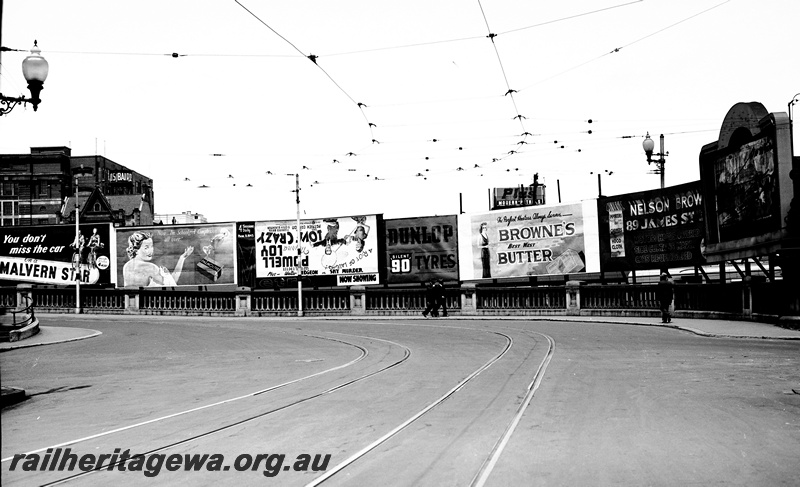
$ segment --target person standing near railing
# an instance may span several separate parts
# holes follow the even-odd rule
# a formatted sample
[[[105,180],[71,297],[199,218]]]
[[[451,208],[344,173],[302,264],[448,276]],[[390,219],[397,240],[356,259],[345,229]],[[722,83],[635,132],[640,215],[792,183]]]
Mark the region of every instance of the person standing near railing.
[[[657,285],[657,292],[662,318],[662,323],[670,323],[671,321],[670,307],[672,303],[674,294],[674,284],[665,271],[660,277],[660,280]]]
[[[438,291],[434,285],[434,281],[432,278],[431,281],[426,284],[426,309],[422,313],[423,317],[427,317],[429,313],[433,317],[438,317],[438,309],[439,305],[438,301],[439,295]]]

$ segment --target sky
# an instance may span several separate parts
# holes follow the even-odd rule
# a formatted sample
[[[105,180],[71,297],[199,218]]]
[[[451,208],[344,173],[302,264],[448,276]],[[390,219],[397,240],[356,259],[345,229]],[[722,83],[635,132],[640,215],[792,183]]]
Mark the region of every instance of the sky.
[[[546,186],[548,204],[576,202],[598,196],[598,173],[605,196],[659,188],[659,178],[641,150],[645,134],[665,136],[667,187],[699,179],[698,156],[703,145],[716,141],[724,115],[736,102],[761,102],[769,112],[785,112],[800,88],[797,23],[800,7],[798,0],[580,0],[550,2],[515,0],[375,2],[366,0],[273,2],[258,0],[142,0],[135,2],[32,0],[2,1],[2,46],[21,50],[1,53],[0,90],[5,96],[29,95],[19,66],[36,39],[50,67],[38,111],[21,107],[0,118],[0,154],[23,154],[38,146],[70,146],[74,156],[99,154],[155,180],[155,213],[202,213],[212,222],[295,219],[295,174],[299,173],[301,218],[376,214],[398,218],[488,211],[490,188],[530,185],[535,173]]]

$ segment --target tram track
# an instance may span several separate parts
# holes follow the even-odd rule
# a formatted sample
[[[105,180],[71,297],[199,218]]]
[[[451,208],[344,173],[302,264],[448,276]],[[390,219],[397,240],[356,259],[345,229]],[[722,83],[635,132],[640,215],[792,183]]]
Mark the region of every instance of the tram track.
[[[510,439],[519,424],[521,419],[531,402],[535,393],[544,377],[547,368],[555,352],[555,340],[550,336],[537,332],[532,332],[545,338],[549,344],[547,353],[540,364],[529,385],[527,391],[523,400],[512,419],[488,456],[478,471],[470,484],[471,487],[483,487],[487,481]]]
[[[496,334],[505,337],[507,342],[503,350],[465,378],[442,396],[430,403],[397,426],[338,464],[329,469],[322,475],[304,485],[308,487],[315,487],[331,479],[356,462],[364,459],[377,448],[390,440],[430,411],[443,403],[463,388],[480,374],[502,359],[513,346],[513,338],[504,333],[493,331],[462,327],[446,326],[446,328],[462,329]],[[534,334],[545,338],[548,344],[547,353],[539,365],[527,388],[524,398],[514,415],[475,475],[470,485],[477,487],[483,487],[493,470],[504,449],[529,405],[544,376],[547,367],[555,351],[555,340],[550,336],[537,332],[513,328],[507,328],[524,334]]]
[[[332,393],[387,371],[398,366],[410,358],[412,352],[409,348],[391,341],[370,337],[342,334],[342,335],[384,342],[403,348],[404,353],[402,358],[379,369],[347,381],[314,394],[307,396],[277,407],[190,437],[178,440],[168,444],[142,452],[137,455],[145,457],[202,439],[206,438],[267,416],[299,405]],[[65,484],[96,472],[114,467],[117,463],[107,463],[96,466],[93,470],[78,473],[50,482],[41,484],[41,487],[46,487]],[[365,348],[345,341],[330,338],[303,334],[308,337],[327,339],[355,346],[363,351],[362,356],[344,366],[348,366],[365,358],[370,353]],[[318,373],[280,385],[281,387],[320,375],[322,373]],[[242,397],[251,397],[263,394],[279,387],[275,387],[256,392]],[[345,367],[340,366],[323,372],[325,373]]]
[[[302,334],[304,336],[342,343],[359,349],[361,353],[358,357],[344,364],[265,388],[242,395],[182,411],[144,421],[76,439],[25,452],[25,455],[42,453],[49,449],[53,449],[71,446],[87,441],[119,433],[139,427],[150,425],[159,422],[231,403],[277,390],[329,373],[349,367],[365,359],[370,354],[364,347],[333,338]],[[0,458],[0,463],[5,463],[13,459],[13,457]]]
[[[360,382],[379,375],[401,365],[411,357],[412,351],[407,346],[377,337],[334,332],[322,336],[303,333],[302,336],[342,343],[360,349],[360,355],[347,363],[276,385],[233,398],[94,435],[36,450],[30,453],[42,452],[47,449],[73,445],[146,425],[253,397],[263,395],[276,390],[355,365],[369,356],[369,347],[357,344],[353,338],[383,342],[403,349],[403,356],[379,368],[286,403],[232,422],[151,448],[136,455],[146,457],[208,438],[212,436],[339,391]],[[336,476],[356,462],[363,461],[374,451],[462,390],[482,373],[500,361],[514,347],[514,338],[503,332],[476,328],[433,325],[437,328],[448,328],[493,334],[504,338],[505,344],[501,350],[442,395],[419,410],[374,441],[365,446],[306,485],[311,486],[319,485]],[[525,334],[534,334],[545,338],[549,344],[547,353],[530,382],[523,401],[474,476],[471,485],[483,486],[525,411],[541,381],[555,348],[555,341],[549,336],[529,330],[510,328],[509,330]],[[110,469],[114,464],[105,463],[88,472],[80,472],[41,484],[45,486],[62,485],[72,482],[98,471]],[[431,325],[405,324],[401,326],[427,326]],[[398,325],[395,323],[377,323],[387,325]],[[333,338],[331,334],[338,335],[342,338]]]
[[[24,455],[40,454],[47,451],[65,447],[70,447],[90,441],[123,433],[127,431],[180,417],[259,396],[350,367],[366,359],[371,354],[366,347],[341,339],[304,333],[298,335],[341,343],[359,349],[360,355],[346,363],[295,379],[235,397],[122,427],[26,452]],[[197,440],[201,439],[278,412],[331,393],[391,369],[405,362],[411,355],[410,348],[385,340],[359,336],[358,338],[385,342],[404,350],[403,355],[400,359],[378,369],[304,397],[238,421],[233,422],[205,432],[193,435],[141,453],[136,456],[147,456]],[[92,470],[78,473],[39,485],[60,485],[115,465],[107,463],[98,465]],[[15,457],[11,456],[0,460],[0,463],[7,463]]]

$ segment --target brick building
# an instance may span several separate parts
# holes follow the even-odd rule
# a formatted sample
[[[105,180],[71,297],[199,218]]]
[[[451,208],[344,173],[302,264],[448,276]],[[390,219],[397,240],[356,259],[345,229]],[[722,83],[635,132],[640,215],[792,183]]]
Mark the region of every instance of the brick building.
[[[153,180],[103,156],[72,156],[69,147],[33,147],[30,154],[0,154],[0,226],[55,224],[75,222],[75,196],[76,188],[74,172],[82,167],[92,172],[77,176],[78,200],[81,206],[81,221],[112,222],[117,226],[149,225],[153,223],[154,205]]]

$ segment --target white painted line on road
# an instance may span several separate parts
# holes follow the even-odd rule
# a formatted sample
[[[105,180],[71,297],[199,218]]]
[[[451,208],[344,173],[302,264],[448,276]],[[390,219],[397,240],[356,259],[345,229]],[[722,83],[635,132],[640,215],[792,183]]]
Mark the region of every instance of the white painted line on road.
[[[49,449],[54,449],[75,444],[146,425],[180,416],[255,396],[305,380],[337,370],[350,366],[364,359],[368,354],[367,350],[357,345],[330,338],[311,335],[303,335],[306,336],[335,341],[359,348],[362,352],[359,357],[345,364],[328,369],[300,378],[241,396],[233,398],[179,412],[111,430],[58,444],[26,452],[25,455],[40,453]],[[12,456],[1,459],[0,463],[12,460],[15,456]]]

